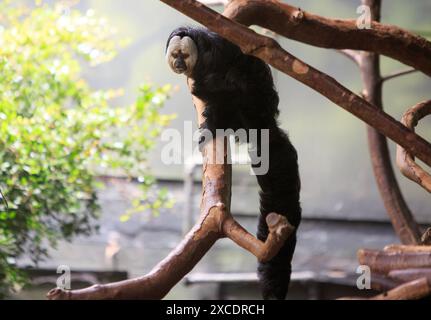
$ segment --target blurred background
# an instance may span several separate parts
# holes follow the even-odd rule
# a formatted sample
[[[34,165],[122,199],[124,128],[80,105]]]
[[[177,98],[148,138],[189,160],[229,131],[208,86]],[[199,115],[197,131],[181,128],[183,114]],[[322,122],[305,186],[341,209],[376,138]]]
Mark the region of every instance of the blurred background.
[[[88,19],[103,17],[102,23],[64,20],[65,27],[75,25],[77,38],[59,37],[60,41],[76,41],[66,45],[83,55],[75,60],[83,66],[68,81],[69,88],[62,96],[88,94],[94,100],[92,92],[103,92],[110,96],[102,101],[109,108],[120,109],[124,106],[142,106],[145,111],[136,122],[116,122],[127,109],[92,123],[93,129],[108,130],[111,125],[119,131],[102,139],[118,142],[119,136],[127,142],[136,140],[140,125],[148,140],[130,150],[110,146],[121,158],[117,164],[106,160],[100,150],[88,152],[88,157],[94,155],[100,162],[88,165],[93,169],[87,173],[101,184],[92,195],[98,214],[93,223],[99,226],[98,230],[65,234],[63,225],[57,225],[56,241],[40,239],[40,259],[35,257],[28,243],[37,240],[28,236],[19,245],[24,249],[15,255],[5,249],[1,252],[6,264],[28,272],[31,278],[25,286],[14,283],[15,299],[43,299],[47,291],[56,286],[57,266],[66,265],[72,270],[72,288],[139,276],[148,272],[177,245],[199,212],[200,192],[200,166],[166,165],[161,161],[161,148],[165,145],[160,139],[160,131],[167,127],[184,131],[184,121],[192,121],[196,130],[195,114],[184,77],[173,74],[166,63],[164,52],[167,38],[172,30],[181,25],[196,25],[196,23],[157,0],[147,1],[82,0],[78,1],[13,1],[13,5],[26,4],[30,9],[51,10],[61,4],[60,13],[38,13],[42,29],[45,21],[54,21],[50,28],[55,29],[62,16],[73,16],[75,10]],[[399,242],[393,231],[374,181],[367,144],[366,127],[362,122],[313,91],[285,75],[274,70],[274,75],[281,100],[280,121],[298,150],[302,184],[303,223],[300,227],[298,245],[293,264],[294,270],[290,299],[327,299],[355,293],[357,261],[355,252],[360,248],[381,248],[387,244]],[[229,299],[260,298],[255,272],[257,264],[255,258],[227,240],[221,240],[212,249],[187,277],[170,292],[168,299]],[[353,91],[359,93],[362,85],[358,69],[350,60],[333,50],[319,49],[282,38],[277,38],[288,51],[320,70],[329,74]],[[399,120],[407,108],[420,101],[430,98],[431,80],[418,72],[386,82],[384,89],[384,105],[389,114]],[[383,1],[382,22],[396,25],[429,37],[431,33],[431,2],[427,0],[408,1],[398,0]],[[234,166],[232,212],[244,227],[252,232],[256,230],[258,210],[258,185],[246,166]],[[358,0],[291,0],[287,3],[317,14],[332,18],[357,18]],[[431,223],[431,199],[426,191],[397,173],[405,197],[417,220],[424,225]],[[21,198],[14,204],[11,186],[5,182],[11,175],[11,168],[2,168],[0,186],[9,204],[9,212],[19,212]],[[4,225],[13,231],[1,235],[12,244],[16,244],[16,216],[6,216]],[[382,58],[382,73],[387,74],[404,68],[401,64],[388,58]],[[431,119],[424,119],[416,131],[427,139],[431,140]],[[100,100],[82,103],[90,98],[86,96],[77,104],[85,106],[79,118],[85,117]],[[3,34],[10,28],[5,19],[9,9],[2,7],[0,29]],[[57,97],[52,101],[71,109],[76,102]],[[67,50],[56,52],[57,43],[53,42],[51,55],[66,55]],[[85,81],[85,88],[75,88],[76,78]],[[137,158],[145,164],[142,168],[134,168],[133,163]],[[131,128],[126,138],[121,131],[123,125]],[[2,103],[0,113],[6,114],[7,104]],[[93,43],[95,48],[87,50],[83,45]],[[395,144],[389,142],[393,159]],[[115,43],[101,43],[111,37]],[[124,159],[124,152],[130,152],[130,158]],[[90,31],[78,29],[86,24]],[[57,160],[47,157],[44,163]],[[221,12],[222,6],[212,6]],[[37,221],[43,225],[46,217]],[[40,210],[49,211],[45,204]],[[105,34],[113,27],[113,34]],[[115,58],[109,51],[117,51]],[[0,125],[7,119],[0,117]],[[129,170],[121,170],[124,163]],[[32,65],[38,69],[46,66]]]

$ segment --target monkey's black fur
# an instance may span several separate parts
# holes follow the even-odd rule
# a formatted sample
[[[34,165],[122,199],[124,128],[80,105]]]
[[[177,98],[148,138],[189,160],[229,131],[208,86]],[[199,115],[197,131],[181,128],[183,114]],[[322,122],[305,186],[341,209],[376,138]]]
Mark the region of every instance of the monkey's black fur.
[[[183,37],[188,35],[195,43],[198,50],[198,58],[190,77],[195,80],[194,88],[192,93],[203,101],[206,105],[205,115],[206,119],[205,127],[215,134],[215,129],[269,129],[269,172],[265,175],[258,175],[257,179],[261,189],[260,196],[260,207],[261,215],[259,221],[257,237],[264,242],[269,234],[265,219],[268,214],[273,212],[286,216],[288,220],[296,229],[299,225],[301,220],[301,209],[299,200],[300,182],[298,168],[297,153],[285,132],[279,128],[277,121],[279,98],[274,86],[270,68],[260,59],[242,53],[239,47],[206,29],[200,28],[182,27],[175,30],[168,39],[176,36]],[[291,262],[296,244],[296,231],[288,239],[276,257],[266,263],[259,263],[258,272],[262,287],[262,291],[264,299],[285,299],[287,292],[291,274]],[[258,154],[260,148],[258,143]]]

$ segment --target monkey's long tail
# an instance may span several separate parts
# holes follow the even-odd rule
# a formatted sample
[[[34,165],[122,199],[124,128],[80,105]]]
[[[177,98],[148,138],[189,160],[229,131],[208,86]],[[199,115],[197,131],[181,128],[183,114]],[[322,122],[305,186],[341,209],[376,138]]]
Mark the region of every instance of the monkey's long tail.
[[[300,186],[297,153],[285,132],[276,126],[270,129],[269,140],[269,169],[266,175],[257,175],[257,179],[261,189],[260,196],[260,207],[261,215],[259,219],[257,236],[260,240],[265,241],[268,235],[268,229],[265,218],[268,214],[274,212],[287,217],[289,223],[295,227],[295,232],[286,241],[284,245],[276,256],[268,262],[260,263],[258,267],[258,275],[261,283],[263,298],[285,300],[291,276],[291,263],[296,244],[296,232],[301,220],[301,209],[299,200]],[[262,148],[258,148],[258,152],[261,153]],[[259,156],[265,156],[263,153]]]

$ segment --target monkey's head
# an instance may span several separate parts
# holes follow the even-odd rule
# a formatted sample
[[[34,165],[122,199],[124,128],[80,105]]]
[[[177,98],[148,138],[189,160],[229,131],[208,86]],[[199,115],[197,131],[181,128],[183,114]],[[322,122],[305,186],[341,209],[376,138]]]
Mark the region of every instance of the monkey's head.
[[[207,74],[211,72],[223,73],[226,69],[232,65],[232,61],[237,57],[242,54],[239,48],[221,37],[205,28],[193,27],[180,27],[173,31],[169,37],[166,49],[166,58],[169,65],[173,71],[179,74],[184,74],[188,77],[194,78],[200,74]]]
[[[190,77],[192,73],[198,59],[198,50],[196,45],[194,41],[188,36],[181,36],[181,34],[175,34],[175,31],[170,37],[168,43],[166,53],[166,58],[169,65],[174,72],[180,74],[184,74]]]

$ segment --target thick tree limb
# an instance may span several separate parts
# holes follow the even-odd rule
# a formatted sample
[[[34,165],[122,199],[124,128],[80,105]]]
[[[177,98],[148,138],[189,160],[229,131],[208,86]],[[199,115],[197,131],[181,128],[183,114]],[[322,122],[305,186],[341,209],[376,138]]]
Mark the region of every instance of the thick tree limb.
[[[431,282],[431,268],[418,268],[414,269],[396,270],[391,270],[388,274],[388,276],[392,279],[398,280],[403,282],[407,282],[415,280],[422,278],[427,278],[429,282],[430,280]]]
[[[416,300],[428,297],[431,293],[431,286],[429,281],[425,278],[420,278],[407,283],[401,285],[393,289],[373,297],[368,299],[360,297],[345,297],[338,300]]]
[[[372,127],[368,126],[367,130],[368,136],[368,143],[372,166],[377,185],[386,210],[396,233],[403,244],[420,244],[420,229],[413,216],[402,194],[395,175],[392,164],[386,137]],[[364,87],[363,95],[365,99],[378,109],[383,111],[382,85],[380,69],[380,56],[374,53],[362,51],[355,51],[351,53],[359,67]],[[362,4],[370,7],[373,20],[380,21],[381,5],[381,0],[362,0]]]
[[[404,284],[400,286],[382,294],[375,296],[369,300],[416,300],[421,299],[427,297],[431,294],[431,287],[430,283],[427,278],[421,278]]]
[[[429,245],[389,245],[384,248],[384,251],[388,252],[403,253],[407,252],[408,253],[427,253],[431,254],[431,246]]]
[[[376,22],[372,23],[371,29],[359,29],[355,20],[328,19],[302,10],[298,8],[276,0],[234,0],[229,2],[225,12],[234,20],[244,25],[258,25],[273,31],[288,38],[319,47],[335,49],[348,49],[368,51],[388,56],[423,72],[431,77],[431,43],[424,38],[409,32],[396,26],[386,25]]]
[[[416,164],[412,155],[399,145],[397,148],[397,164],[402,173],[408,178],[421,186],[426,190],[431,193],[431,175],[422,168],[417,164]],[[409,109],[404,115],[402,119],[402,123],[407,127],[413,130],[417,125],[419,121],[426,116],[431,114],[431,100],[429,100],[418,104]]]
[[[164,260],[157,265],[149,274],[142,277],[109,284],[97,285],[81,290],[65,291],[57,288],[50,291],[47,295],[48,299],[53,300],[116,300],[125,299],[129,300],[142,299],[161,299],[170,291],[172,287],[180,281],[193,267],[203,256],[220,236],[216,227],[213,217],[220,208],[214,207],[208,213],[208,217],[201,218],[199,224],[192,230],[178,247]]]
[[[427,268],[431,266],[431,254],[428,252],[405,252],[401,253],[397,252],[384,251],[361,249],[358,252],[358,260],[361,265],[365,265],[369,266],[372,270],[377,272],[386,274],[390,271],[396,269],[423,268]]]
[[[256,56],[283,72],[301,82],[320,93],[336,104],[353,114],[388,137],[431,166],[431,145],[422,138],[387,114],[380,110],[376,110],[372,105],[343,86],[334,79],[304,63],[283,49],[275,40],[258,34],[252,30],[223,16],[194,0],[177,1],[173,0],[160,0],[206,26],[240,47],[244,53]]]

